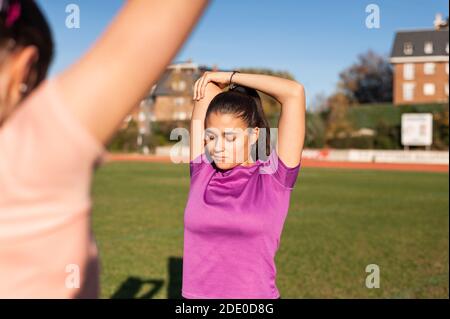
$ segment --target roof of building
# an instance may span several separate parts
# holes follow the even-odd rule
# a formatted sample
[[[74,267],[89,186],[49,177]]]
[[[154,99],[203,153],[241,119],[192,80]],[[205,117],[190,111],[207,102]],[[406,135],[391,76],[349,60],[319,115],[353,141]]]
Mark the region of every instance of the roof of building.
[[[432,29],[420,30],[398,31],[396,34],[391,54],[391,57],[413,57],[436,56],[448,56],[449,29],[436,30]],[[425,42],[433,42],[433,52],[429,54],[425,53]],[[411,54],[405,54],[404,49],[404,44],[410,42],[413,49]]]
[[[167,67],[155,86],[151,95],[156,96],[193,96],[193,87],[197,79],[206,71],[218,70],[216,66],[210,67],[196,64],[190,61],[186,62],[182,62],[173,64]]]

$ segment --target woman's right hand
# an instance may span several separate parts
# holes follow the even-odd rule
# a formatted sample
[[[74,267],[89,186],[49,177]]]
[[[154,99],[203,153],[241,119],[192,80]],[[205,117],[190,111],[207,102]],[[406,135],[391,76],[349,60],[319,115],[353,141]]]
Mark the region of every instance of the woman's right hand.
[[[199,100],[205,97],[205,91],[206,87],[209,82],[214,82],[219,88],[223,89],[228,86],[229,82],[230,82],[230,78],[233,72],[216,72],[206,71],[195,83],[193,92],[194,92],[193,96],[193,100]]]

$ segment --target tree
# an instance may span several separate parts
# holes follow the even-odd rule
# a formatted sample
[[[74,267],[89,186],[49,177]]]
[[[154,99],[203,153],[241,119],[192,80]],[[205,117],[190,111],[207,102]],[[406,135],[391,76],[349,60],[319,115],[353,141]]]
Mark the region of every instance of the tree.
[[[369,103],[392,102],[393,80],[393,72],[392,67],[387,58],[381,56],[370,50],[365,53],[358,56],[358,61],[354,64],[339,74],[340,80],[338,85],[340,90],[351,100],[357,102],[358,104]]]
[[[330,111],[328,115],[327,121],[327,125],[326,136],[327,140],[335,138],[340,138],[345,137],[350,135],[353,130],[353,125],[349,120],[347,114],[349,106],[350,108],[351,102],[346,95],[341,92],[337,92],[328,98],[328,107]]]

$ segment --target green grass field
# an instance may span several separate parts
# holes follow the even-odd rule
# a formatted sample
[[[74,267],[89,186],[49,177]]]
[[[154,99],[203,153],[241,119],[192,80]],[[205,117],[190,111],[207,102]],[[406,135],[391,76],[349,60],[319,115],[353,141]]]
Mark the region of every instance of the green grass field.
[[[278,272],[277,283],[283,298],[449,298],[449,219],[448,174],[437,173],[374,171],[322,168],[302,168],[291,198],[291,206],[281,240],[281,246],[276,259]],[[183,240],[183,213],[189,187],[189,174],[187,165],[140,163],[112,163],[104,166],[96,173],[93,190],[94,197],[93,224],[100,251],[102,266],[102,298],[178,298],[180,294]],[[377,264],[380,268],[380,289],[365,288],[367,264]]]

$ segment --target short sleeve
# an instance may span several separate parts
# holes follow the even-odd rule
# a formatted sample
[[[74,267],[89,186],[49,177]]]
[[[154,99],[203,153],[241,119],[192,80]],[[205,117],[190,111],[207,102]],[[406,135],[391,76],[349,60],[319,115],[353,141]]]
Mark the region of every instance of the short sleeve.
[[[32,185],[36,187],[44,183],[50,187],[64,186],[81,179],[89,174],[93,167],[102,161],[106,152],[102,144],[96,140],[80,122],[73,116],[60,95],[58,84],[54,78],[44,82],[28,97],[24,101],[0,129],[0,169],[8,169],[10,178]]]
[[[201,171],[207,167],[211,165],[205,153],[201,153],[203,154],[197,156],[197,157],[190,161],[190,176],[191,178],[198,174]]]
[[[285,187],[289,189],[293,189],[297,179],[301,165],[301,161],[297,166],[293,167],[288,167],[280,158],[278,154],[274,148],[271,153],[268,159],[263,167],[263,172],[270,175],[280,184]]]

